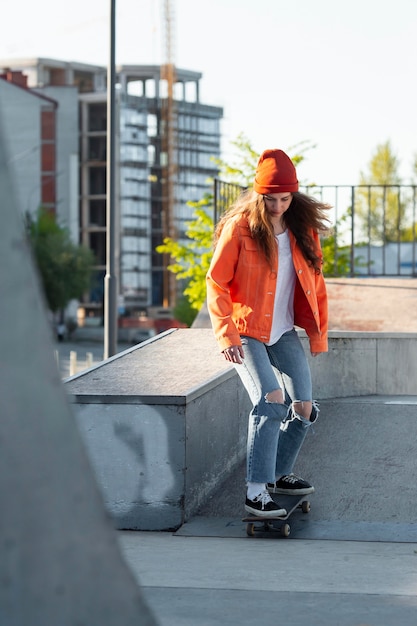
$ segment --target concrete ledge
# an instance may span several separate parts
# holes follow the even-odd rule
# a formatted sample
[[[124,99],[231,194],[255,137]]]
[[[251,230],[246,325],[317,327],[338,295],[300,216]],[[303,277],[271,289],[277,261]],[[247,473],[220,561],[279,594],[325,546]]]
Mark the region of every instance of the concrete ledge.
[[[65,381],[66,389],[108,510],[118,529],[162,530],[177,528],[195,512],[220,481],[224,480],[243,459],[245,449],[248,400],[231,366],[219,355],[211,330],[177,329],[161,334]]]
[[[191,329],[173,329],[121,353],[65,381],[66,389],[108,509],[118,529],[163,530],[177,528],[195,514],[201,505],[245,458],[247,418],[250,408],[249,400],[234,370],[219,353],[211,329]],[[341,332],[333,331],[330,335],[329,353],[316,358],[309,357],[312,370],[315,398],[319,400],[357,396],[415,394],[415,372],[417,368],[417,334],[396,333]],[[300,330],[300,337],[309,355],[307,336]]]
[[[313,380],[314,396],[319,399],[339,397],[361,396],[373,394],[378,395],[407,395],[416,393],[416,384],[413,372],[417,371],[417,333],[386,333],[346,331],[329,331],[329,352],[315,358],[309,357]],[[298,333],[309,356],[308,340],[303,330]]]

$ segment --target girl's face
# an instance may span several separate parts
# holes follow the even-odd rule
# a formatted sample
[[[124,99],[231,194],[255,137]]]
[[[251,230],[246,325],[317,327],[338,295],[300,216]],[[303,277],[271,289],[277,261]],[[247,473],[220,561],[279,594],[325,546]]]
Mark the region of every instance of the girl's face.
[[[263,195],[267,211],[271,219],[276,218],[280,218],[286,212],[290,205],[292,200],[292,193],[287,192],[285,193],[279,193],[269,194]]]

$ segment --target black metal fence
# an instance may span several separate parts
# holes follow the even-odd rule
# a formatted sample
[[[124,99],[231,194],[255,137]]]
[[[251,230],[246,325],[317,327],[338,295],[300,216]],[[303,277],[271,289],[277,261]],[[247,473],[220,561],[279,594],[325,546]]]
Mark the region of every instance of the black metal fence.
[[[336,276],[394,276],[417,277],[417,186],[413,185],[315,185],[301,187],[300,191],[313,196],[330,205],[329,217],[332,225],[331,232],[322,240],[325,256],[331,257],[331,267],[327,266],[327,273]],[[214,183],[214,221],[217,222],[220,216],[237,198],[244,191],[243,187],[216,179]]]

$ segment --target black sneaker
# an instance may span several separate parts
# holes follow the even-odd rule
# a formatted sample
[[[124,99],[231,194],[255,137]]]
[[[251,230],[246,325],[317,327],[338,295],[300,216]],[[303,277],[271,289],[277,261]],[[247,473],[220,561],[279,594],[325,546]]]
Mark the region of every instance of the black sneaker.
[[[270,493],[278,494],[303,495],[314,493],[315,490],[313,486],[303,479],[294,474],[290,474],[280,478],[276,483],[268,483],[267,488]]]
[[[273,501],[267,490],[266,490],[251,500],[246,497],[245,510],[255,516],[268,518],[269,517],[284,517],[287,513],[287,511],[279,506],[279,504]]]

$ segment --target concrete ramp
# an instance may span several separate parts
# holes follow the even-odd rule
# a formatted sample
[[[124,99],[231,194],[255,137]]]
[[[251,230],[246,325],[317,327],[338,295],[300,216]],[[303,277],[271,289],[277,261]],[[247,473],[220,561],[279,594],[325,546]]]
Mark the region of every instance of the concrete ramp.
[[[417,541],[417,497],[416,493],[417,475],[416,445],[417,435],[417,396],[369,396],[326,400],[320,401],[320,417],[311,434],[307,437],[295,471],[316,485],[316,493],[311,496],[312,511],[309,515],[296,515],[291,518],[292,537],[308,538],[379,541]],[[228,482],[200,511],[200,515],[179,531],[184,534],[195,532],[202,531],[205,521],[207,532],[240,536],[245,533],[240,517],[243,512],[245,467],[241,465]]]
[[[321,402],[322,414],[313,435],[308,438],[302,452],[298,469],[310,479],[316,487],[315,508],[320,519],[378,522],[398,522],[417,523],[416,481],[417,477],[416,449],[417,431],[417,398],[375,397],[337,399]]]

